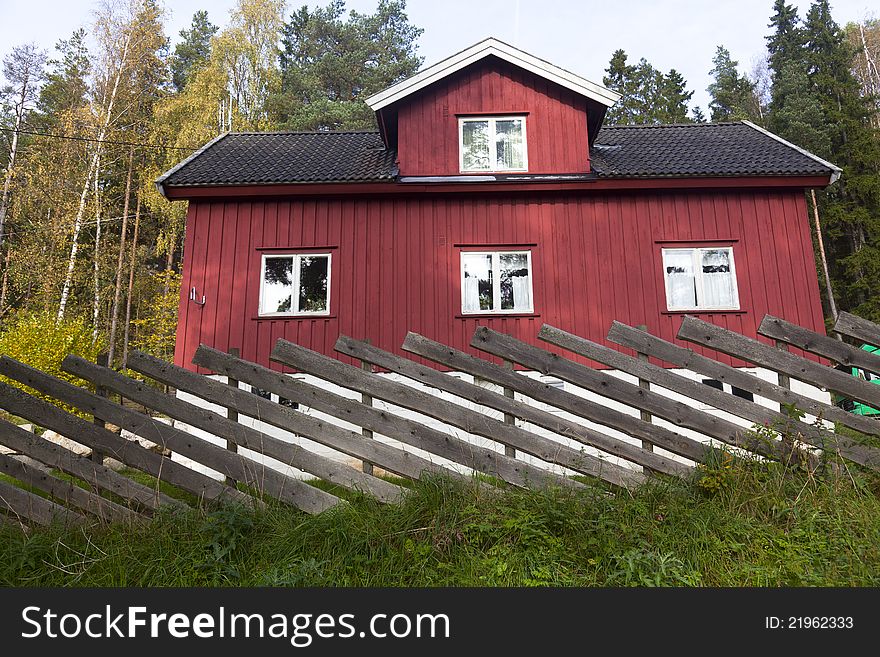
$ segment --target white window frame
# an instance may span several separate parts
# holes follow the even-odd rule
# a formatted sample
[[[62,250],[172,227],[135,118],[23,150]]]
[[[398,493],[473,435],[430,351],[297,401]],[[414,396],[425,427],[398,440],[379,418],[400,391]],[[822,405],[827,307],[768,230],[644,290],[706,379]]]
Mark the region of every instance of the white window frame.
[[[661,248],[661,257],[665,291],[668,311],[675,312],[740,310],[740,306],[733,245],[722,245],[724,246],[678,247]],[[731,306],[710,306],[700,303],[705,297],[702,264],[702,252],[714,250],[725,250],[729,251],[730,273],[732,279],[733,293],[736,303]],[[669,277],[666,271],[666,253],[675,251],[690,251],[692,255],[692,265],[695,281],[697,305],[692,307],[670,307],[670,295]]]
[[[460,251],[460,274],[461,308],[463,315],[479,315],[534,314],[534,278],[532,264],[531,250],[511,249],[509,250],[487,251]],[[500,257],[504,254],[525,254],[530,286],[530,304],[528,308],[501,309],[500,262]],[[465,310],[465,257],[467,255],[491,256],[492,260],[493,300],[493,310]]]
[[[295,252],[293,253],[263,253],[261,260],[260,285],[258,316],[263,317],[289,317],[294,316],[317,317],[330,315],[331,301],[332,254],[328,252]],[[267,258],[293,258],[293,273],[291,310],[287,312],[263,312],[263,305],[265,281],[266,262]],[[316,257],[314,256],[327,257],[327,290],[326,309],[322,311],[299,311],[299,300],[301,260],[304,257]]]
[[[459,117],[458,122],[459,162],[460,172],[465,173],[528,172],[528,148],[526,115],[518,115],[477,116]],[[463,129],[465,123],[472,122],[488,122],[488,126],[490,150],[490,162],[497,165],[496,136],[496,122],[500,120],[510,120],[513,119],[520,119],[522,127],[523,155],[523,168],[499,169],[495,168],[483,169],[465,169],[464,162]]]

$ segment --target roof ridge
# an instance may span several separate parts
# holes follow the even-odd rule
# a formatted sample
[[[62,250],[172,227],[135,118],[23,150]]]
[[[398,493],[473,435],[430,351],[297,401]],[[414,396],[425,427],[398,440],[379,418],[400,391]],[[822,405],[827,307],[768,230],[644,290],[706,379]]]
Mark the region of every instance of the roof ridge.
[[[734,126],[739,125],[743,125],[743,121],[725,121],[721,122],[705,122],[683,123],[659,124],[623,124],[603,125],[599,130],[610,129],[657,129],[677,127],[691,128],[702,127]]]
[[[377,135],[381,134],[378,130],[360,129],[358,130],[342,130],[324,131],[320,130],[306,131],[252,131],[230,132],[226,134],[233,136],[244,136],[267,135],[275,136],[280,135],[329,135],[352,134],[370,134]]]

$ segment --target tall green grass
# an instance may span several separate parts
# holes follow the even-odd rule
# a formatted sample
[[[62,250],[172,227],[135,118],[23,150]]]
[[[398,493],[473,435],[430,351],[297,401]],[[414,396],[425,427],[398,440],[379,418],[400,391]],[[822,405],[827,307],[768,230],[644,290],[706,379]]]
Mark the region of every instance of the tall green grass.
[[[776,463],[735,460],[721,455],[692,482],[657,479],[630,493],[609,494],[599,486],[580,491],[499,491],[436,478],[416,483],[403,503],[392,507],[355,495],[349,504],[314,517],[277,505],[257,513],[234,507],[160,515],[141,527],[52,528],[32,530],[27,536],[11,525],[0,528],[0,584],[7,586],[748,586],[877,586],[880,582],[880,489],[876,477],[845,469],[818,475]]]

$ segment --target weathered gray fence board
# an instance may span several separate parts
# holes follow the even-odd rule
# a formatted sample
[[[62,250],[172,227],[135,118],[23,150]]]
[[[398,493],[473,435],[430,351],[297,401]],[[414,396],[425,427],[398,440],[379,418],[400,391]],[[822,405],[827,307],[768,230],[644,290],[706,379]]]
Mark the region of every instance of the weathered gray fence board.
[[[326,481],[354,490],[370,494],[380,501],[389,502],[399,501],[404,491],[401,487],[369,475],[344,463],[316,454],[302,447],[262,433],[240,423],[166,395],[156,398],[165,408],[156,408],[167,414],[246,448],[254,449]],[[157,380],[193,394],[209,401],[217,398],[224,400],[216,403],[236,411],[241,398],[259,398],[254,395],[168,363],[140,354],[133,354],[128,360],[128,366]],[[259,399],[268,402],[273,409],[283,408],[269,400]]]
[[[403,343],[403,349],[448,367],[506,386],[534,399],[600,424],[623,432],[635,438],[649,441],[672,452],[700,462],[707,456],[711,448],[699,442],[656,425],[646,423],[639,418],[618,411],[563,390],[558,389],[531,378],[523,376],[482,359],[446,346],[410,332]]]
[[[618,467],[591,456],[511,425],[505,425],[481,413],[453,404],[444,403],[436,397],[408,386],[376,376],[286,341],[279,339],[272,352],[272,359],[357,391],[423,414],[473,434],[479,435],[530,454],[550,463],[561,465],[583,474],[599,477],[616,485],[625,486],[639,481],[641,473],[632,472],[631,476]]]
[[[691,350],[671,343],[645,332],[618,322],[614,322],[607,336],[610,341],[635,350],[645,352],[664,361],[729,384],[770,400],[791,405],[815,416],[844,424],[861,432],[880,435],[880,423],[864,417],[848,413],[837,407],[828,405],[699,354]]]
[[[788,343],[802,349],[828,358],[844,365],[858,367],[880,374],[880,356],[847,344],[837,339],[821,335],[771,315],[766,315],[758,329],[759,333],[768,337]]]
[[[442,390],[474,403],[501,411],[507,415],[523,420],[636,463],[676,476],[687,476],[692,472],[692,468],[674,460],[652,453],[620,440],[609,437],[582,425],[514,399],[513,388],[509,388],[511,397],[442,373],[436,370],[384,351],[366,343],[344,336],[339,336],[335,347],[337,351],[398,373],[429,386]]]
[[[161,505],[181,506],[182,503],[156,490],[151,489],[128,478],[102,465],[24,430],[5,420],[0,420],[0,443],[20,453],[85,481],[90,484],[151,509],[156,509]]]
[[[0,372],[29,386],[90,413],[98,412],[102,418],[152,442],[235,479],[260,492],[265,491],[280,500],[296,505],[291,488],[284,487],[288,478],[257,463],[148,416],[102,399],[85,390],[60,381],[3,356],[0,360]],[[308,512],[318,513],[322,509],[314,508]],[[218,485],[225,486],[221,481]]]
[[[691,407],[612,376],[566,359],[485,327],[478,327],[471,342],[472,346],[497,356],[510,359],[522,365],[546,374],[551,374],[580,387],[641,410],[645,410],[678,426],[690,429],[735,446],[776,458],[785,458],[781,444],[776,445],[750,438],[744,429],[733,423],[697,410]]]
[[[99,384],[147,407],[221,438],[232,440],[243,447],[254,450],[296,467],[296,462],[305,461],[308,457],[301,448],[257,432],[210,411],[202,409],[106,368],[102,368],[84,359],[68,355],[61,364],[63,370],[94,383]],[[255,463],[260,470],[265,490],[275,497],[292,503],[302,510],[309,512],[319,512],[340,503],[339,498],[276,470]],[[218,447],[218,450],[235,458],[236,453]],[[207,450],[208,442],[200,439],[203,444],[202,453]],[[234,480],[245,481],[233,475]]]
[[[6,510],[19,518],[28,520],[37,524],[47,526],[56,521],[60,521],[67,525],[80,525],[86,522],[85,517],[61,505],[41,497],[4,481],[0,481],[0,510]]]
[[[836,332],[875,346],[880,346],[880,325],[869,321],[857,316],[845,312],[841,312],[838,317],[834,329]]]
[[[143,517],[127,508],[81,487],[53,476],[47,471],[33,466],[12,455],[0,454],[0,472],[49,494],[67,506],[74,506],[106,522],[132,522]]]
[[[782,413],[691,380],[668,370],[634,358],[553,327],[545,325],[538,334],[540,338],[550,343],[627,373],[650,381],[667,389],[701,401],[737,416],[759,424],[767,423],[778,431],[788,435],[799,434],[797,439],[815,447],[834,450],[861,464],[880,469],[880,450],[873,450],[863,447],[838,443],[832,431],[802,422]]]
[[[303,405],[346,421],[477,471],[497,477],[510,484],[527,487],[543,487],[549,485],[558,485],[580,487],[579,483],[534,467],[526,463],[505,457],[493,450],[476,446],[417,422],[381,410],[278,373],[272,378],[264,372],[265,378],[253,379],[266,383],[269,389]],[[201,346],[197,352],[196,362],[215,371],[233,371],[244,381],[250,376],[244,365],[224,366],[219,353]]]
[[[782,373],[809,384],[829,389],[871,406],[880,407],[880,386],[856,379],[850,375],[824,366],[690,316],[685,316],[678,333],[678,337]]]
[[[211,500],[220,498],[249,505],[263,505],[259,501],[206,475],[195,471],[158,453],[149,450],[108,430],[67,413],[58,407],[0,382],[0,408],[52,430],[64,436],[76,436],[78,441],[94,449],[99,449],[123,463],[202,498]],[[95,402],[94,410],[116,412],[111,421],[119,422],[119,415],[138,419],[146,416],[122,407],[83,389],[35,370],[30,370],[28,386],[49,395],[54,391],[64,395],[71,405],[77,405],[87,412],[89,402]]]
[[[362,435],[243,391],[238,394],[225,394],[211,385],[201,392],[204,399],[221,405],[235,408],[237,412],[305,437],[354,457],[369,461],[390,472],[417,480],[425,471],[469,480],[471,479],[418,456],[374,440],[369,440]],[[259,365],[231,357],[202,344],[196,351],[193,362],[219,374],[236,377],[241,381],[305,405],[306,396],[290,377]],[[139,354],[130,357],[129,366],[158,380],[164,364],[157,359],[144,360]],[[337,408],[330,399],[331,408]]]

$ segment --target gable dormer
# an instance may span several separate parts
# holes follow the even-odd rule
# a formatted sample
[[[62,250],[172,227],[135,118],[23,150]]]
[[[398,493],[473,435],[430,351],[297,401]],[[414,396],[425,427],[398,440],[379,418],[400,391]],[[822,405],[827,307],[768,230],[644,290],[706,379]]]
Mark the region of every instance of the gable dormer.
[[[607,110],[620,96],[616,93],[497,40],[489,38],[371,97],[367,102],[375,112],[387,148],[396,149],[400,176],[560,175],[565,174],[586,174],[590,172],[589,147],[598,131]]]

